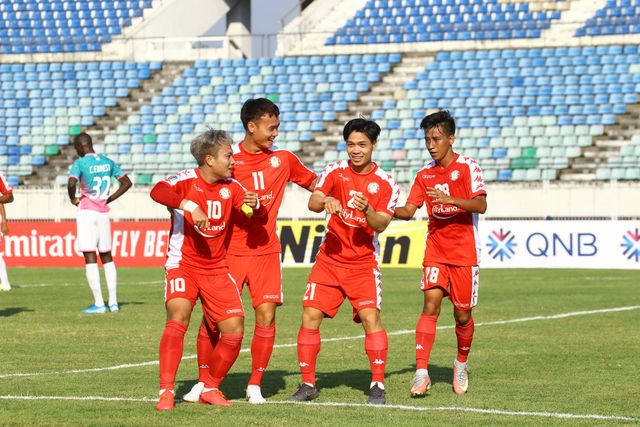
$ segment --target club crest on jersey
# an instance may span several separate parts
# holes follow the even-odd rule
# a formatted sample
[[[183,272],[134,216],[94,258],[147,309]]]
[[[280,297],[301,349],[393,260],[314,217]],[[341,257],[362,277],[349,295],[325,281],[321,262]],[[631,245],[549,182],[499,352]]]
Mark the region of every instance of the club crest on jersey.
[[[450,179],[453,181],[456,181],[460,176],[460,174],[458,170],[453,170],[450,175]]]
[[[274,157],[270,157],[269,162],[272,168],[277,168],[281,166],[281,160],[276,156],[272,156]]]
[[[371,194],[377,194],[379,190],[379,186],[378,183],[374,182],[370,182],[367,187],[367,191]]]
[[[231,197],[231,193],[229,189],[225,187],[220,189],[219,194],[222,199],[228,199]]]

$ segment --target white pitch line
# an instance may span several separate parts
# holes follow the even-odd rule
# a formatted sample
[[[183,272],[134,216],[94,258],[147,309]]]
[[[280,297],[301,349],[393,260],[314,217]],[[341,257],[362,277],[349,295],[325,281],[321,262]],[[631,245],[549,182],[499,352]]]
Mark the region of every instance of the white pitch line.
[[[538,417],[551,418],[572,419],[614,420],[619,421],[640,421],[640,419],[627,416],[604,415],[594,414],[580,414],[545,412],[521,411],[512,411],[493,409],[472,408],[464,407],[431,407],[425,406],[421,407],[406,405],[374,405],[340,402],[299,402],[279,401],[269,400],[266,404],[279,405],[302,405],[314,407],[332,407],[363,408],[376,410],[397,409],[395,410],[425,412],[431,411],[440,412],[463,412],[493,415]],[[144,402],[155,402],[157,398],[148,397],[138,398],[107,397],[95,396],[25,396],[5,395],[7,396],[0,396],[0,400],[54,400],[71,401]],[[235,403],[248,403],[243,400],[231,400]]]
[[[640,305],[635,306],[617,307],[605,309],[591,310],[562,313],[553,315],[528,317],[506,320],[501,320],[489,322],[480,322],[474,326],[489,326],[519,323],[533,321],[560,319],[577,316],[597,314],[603,314],[628,311],[640,309]],[[82,373],[95,372],[158,365],[159,361],[151,361],[118,365],[107,367],[97,368],[79,369],[64,371],[45,372],[33,373],[23,373],[1,374],[0,378],[27,377],[49,375],[78,374]],[[322,339],[322,342],[333,342],[360,339],[364,338],[364,335],[351,336]],[[415,330],[400,330],[398,331],[388,332],[388,336],[395,336],[415,333]],[[297,347],[296,343],[274,345],[274,349]],[[456,325],[438,326],[437,330],[453,329]],[[195,359],[195,355],[184,356],[182,360]],[[250,348],[245,348],[240,352],[249,352]]]

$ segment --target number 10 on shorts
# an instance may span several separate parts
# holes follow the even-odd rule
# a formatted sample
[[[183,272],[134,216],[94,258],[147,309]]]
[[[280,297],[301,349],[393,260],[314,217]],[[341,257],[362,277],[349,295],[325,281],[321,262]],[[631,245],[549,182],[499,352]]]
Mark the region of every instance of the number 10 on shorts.
[[[170,293],[173,294],[177,292],[180,293],[184,293],[186,290],[186,286],[184,278],[177,277],[179,278],[172,279],[169,281],[170,289]]]

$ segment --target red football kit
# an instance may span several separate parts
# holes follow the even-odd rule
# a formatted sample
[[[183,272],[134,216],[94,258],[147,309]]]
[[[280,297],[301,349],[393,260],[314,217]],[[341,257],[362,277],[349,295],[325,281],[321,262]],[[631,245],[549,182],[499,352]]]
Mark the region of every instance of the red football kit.
[[[380,308],[381,298],[381,287],[379,265],[379,249],[378,234],[368,225],[364,213],[354,208],[353,201],[355,193],[362,193],[367,197],[370,206],[377,212],[382,212],[392,216],[398,199],[399,189],[393,178],[374,163],[373,169],[365,174],[355,173],[347,160],[328,164],[322,173],[314,190],[339,200],[343,208],[340,214],[330,215],[325,236],[309,278],[302,305],[316,308],[322,311],[329,317],[334,316],[345,297],[348,297],[353,307],[354,320],[358,321],[356,313],[363,308]]]
[[[457,308],[464,310],[474,307],[477,302],[479,278],[478,268],[480,249],[478,234],[478,214],[469,212],[452,205],[434,204],[432,199],[426,194],[428,188],[435,188],[453,197],[465,199],[470,199],[486,194],[485,186],[481,169],[473,159],[456,154],[452,163],[446,168],[441,167],[433,160],[417,173],[406,202],[420,207],[426,202],[429,221],[423,265],[423,278],[421,284],[422,290],[438,287],[443,288]]]
[[[212,324],[233,316],[243,316],[242,303],[234,282],[229,273],[226,259],[225,238],[230,229],[230,222],[233,209],[239,211],[242,207],[245,190],[236,180],[228,179],[209,184],[202,178],[198,169],[188,169],[180,172],[157,184],[151,192],[153,199],[170,207],[171,215],[171,229],[166,263],[167,277],[165,296],[166,301],[176,298],[187,298],[195,305],[197,297],[201,296],[203,308]],[[188,199],[195,203],[208,215],[210,226],[205,230],[194,225],[191,214],[178,208],[182,199]]]
[[[288,182],[293,182],[302,187],[307,188],[316,177],[315,173],[304,166],[296,156],[289,151],[275,148],[254,154],[246,151],[241,143],[234,146],[233,157],[235,162],[234,177],[246,188],[257,193],[261,204],[267,211],[267,221],[237,221],[233,223],[228,250],[228,260],[230,271],[240,289],[247,283],[254,307],[267,302],[282,304],[283,300],[280,259],[281,246],[276,231],[277,216]]]

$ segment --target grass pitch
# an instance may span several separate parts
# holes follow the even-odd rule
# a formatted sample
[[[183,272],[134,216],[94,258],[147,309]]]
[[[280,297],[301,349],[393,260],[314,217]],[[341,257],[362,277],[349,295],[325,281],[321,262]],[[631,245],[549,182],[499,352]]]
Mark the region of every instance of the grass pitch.
[[[452,362],[456,352],[451,303],[444,303],[429,369],[434,386],[429,396],[417,399],[409,398],[409,384],[414,372],[414,330],[422,302],[418,269],[390,269],[383,271],[383,323],[390,335],[386,385],[387,407],[364,406],[370,375],[360,326],[350,322],[351,307],[346,302],[335,319],[326,319],[320,332],[324,341],[318,360],[318,384],[321,395],[316,404],[292,404],[284,402],[300,383],[295,344],[301,316],[301,301],[309,269],[285,269],[285,305],[278,310],[276,346],[262,388],[270,404],[254,406],[242,402],[250,368],[250,354],[244,350],[222,386],[228,398],[238,401],[231,409],[182,403],[171,413],[158,413],[153,409],[158,387],[157,351],[164,324],[162,269],[119,269],[121,312],[87,316],[79,312],[92,302],[82,269],[14,269],[9,272],[15,290],[0,294],[0,425],[194,425],[207,422],[225,425],[453,425],[615,425],[640,423],[638,343],[640,339],[640,271],[564,270],[482,270],[479,303],[475,311],[476,332],[470,358],[470,385],[468,394],[459,397],[451,392]],[[197,309],[185,341],[185,355],[176,382],[178,396],[189,390],[196,379],[195,340],[201,310]],[[253,315],[245,292],[247,313],[244,349],[248,348],[253,330]]]

